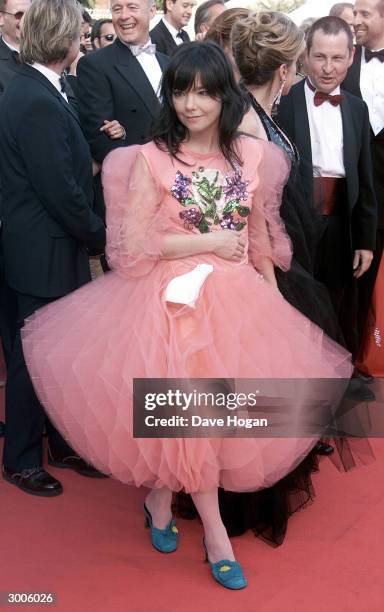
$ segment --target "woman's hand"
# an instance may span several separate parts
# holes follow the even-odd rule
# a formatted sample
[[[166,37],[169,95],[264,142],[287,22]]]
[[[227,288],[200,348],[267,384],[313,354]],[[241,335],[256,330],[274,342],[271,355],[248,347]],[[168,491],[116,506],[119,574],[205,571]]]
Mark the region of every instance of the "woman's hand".
[[[85,54],[80,51],[79,52],[77,56],[71,65],[70,65],[68,73],[73,76],[77,76],[77,66],[79,59]]]
[[[112,139],[125,139],[126,135],[126,132],[123,126],[116,120],[109,121],[104,119],[104,125],[100,129],[101,132],[105,132],[108,137]]]
[[[221,231],[213,232],[211,235],[214,242],[212,252],[218,256],[224,259],[239,262],[244,258],[246,241],[244,237],[239,232],[232,230],[223,230]]]

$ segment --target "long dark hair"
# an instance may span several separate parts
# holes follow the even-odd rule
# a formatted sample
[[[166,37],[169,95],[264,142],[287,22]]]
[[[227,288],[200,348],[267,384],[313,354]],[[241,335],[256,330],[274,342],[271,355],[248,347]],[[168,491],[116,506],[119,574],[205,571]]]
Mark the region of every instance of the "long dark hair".
[[[161,91],[162,103],[161,111],[153,126],[153,140],[160,149],[168,151],[173,157],[177,157],[181,143],[187,138],[188,130],[178,119],[173,103],[172,96],[175,91],[185,92],[190,90],[199,76],[203,88],[207,90],[208,95],[221,100],[222,106],[219,122],[218,138],[220,150],[231,166],[242,164],[236,149],[236,139],[238,128],[247,109],[247,102],[244,95],[236,83],[233,74],[232,69],[226,56],[216,43],[194,41],[180,46],[172,56],[163,76]]]

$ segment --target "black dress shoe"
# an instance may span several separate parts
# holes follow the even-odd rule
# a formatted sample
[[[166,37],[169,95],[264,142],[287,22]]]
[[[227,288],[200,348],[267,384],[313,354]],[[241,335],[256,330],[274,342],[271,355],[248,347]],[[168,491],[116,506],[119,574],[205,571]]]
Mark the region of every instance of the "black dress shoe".
[[[315,453],[319,455],[329,456],[329,455],[333,454],[334,450],[333,446],[324,442],[320,441],[318,441],[315,446],[314,449]]]
[[[54,458],[49,452],[48,462],[52,467],[71,469],[84,476],[96,478],[108,478],[108,475],[103,474],[91,465],[83,460],[80,456],[74,455],[58,458]]]
[[[1,421],[0,422],[0,437],[3,437],[5,434],[5,423]]]
[[[375,401],[376,397],[373,391],[358,377],[354,377],[350,380],[346,394],[346,397],[355,401],[361,402],[366,401]]]
[[[60,495],[63,491],[61,483],[42,468],[38,467],[28,469],[24,469],[20,471],[13,471],[3,467],[3,478],[7,481],[17,486],[22,490],[33,495],[50,497]]]
[[[355,368],[353,373],[353,377],[356,378],[357,378],[366,384],[370,384],[374,381],[374,377],[359,370],[360,369]]]

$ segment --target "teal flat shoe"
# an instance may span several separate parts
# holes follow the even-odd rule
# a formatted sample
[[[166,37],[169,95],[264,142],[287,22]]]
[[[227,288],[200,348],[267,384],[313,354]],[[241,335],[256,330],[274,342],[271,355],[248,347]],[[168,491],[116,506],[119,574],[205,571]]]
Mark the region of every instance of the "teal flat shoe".
[[[171,519],[166,528],[162,530],[154,527],[152,517],[145,504],[144,503],[145,523],[145,527],[150,528],[152,545],[159,551],[163,553],[170,553],[176,551],[178,546],[178,530],[175,524],[175,519]]]
[[[213,577],[223,587],[233,590],[239,590],[247,587],[248,583],[243,573],[243,570],[238,562],[229,560],[221,560],[215,563],[211,563],[209,560],[207,551],[204,539],[203,543],[206,555],[205,560],[209,563]]]

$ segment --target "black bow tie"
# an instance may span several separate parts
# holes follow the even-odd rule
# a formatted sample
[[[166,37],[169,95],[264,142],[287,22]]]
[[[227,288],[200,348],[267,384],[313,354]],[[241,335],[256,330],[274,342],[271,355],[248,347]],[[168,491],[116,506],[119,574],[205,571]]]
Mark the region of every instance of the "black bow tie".
[[[384,49],[377,51],[372,51],[366,48],[365,49],[365,61],[368,62],[375,58],[379,59],[380,62],[384,62]]]
[[[185,41],[186,36],[186,32],[185,32],[182,30],[180,31],[176,34],[176,37],[181,39],[181,40]]]
[[[68,83],[66,78],[65,75],[61,75],[59,79],[61,90],[62,93],[67,93],[68,89]]]

